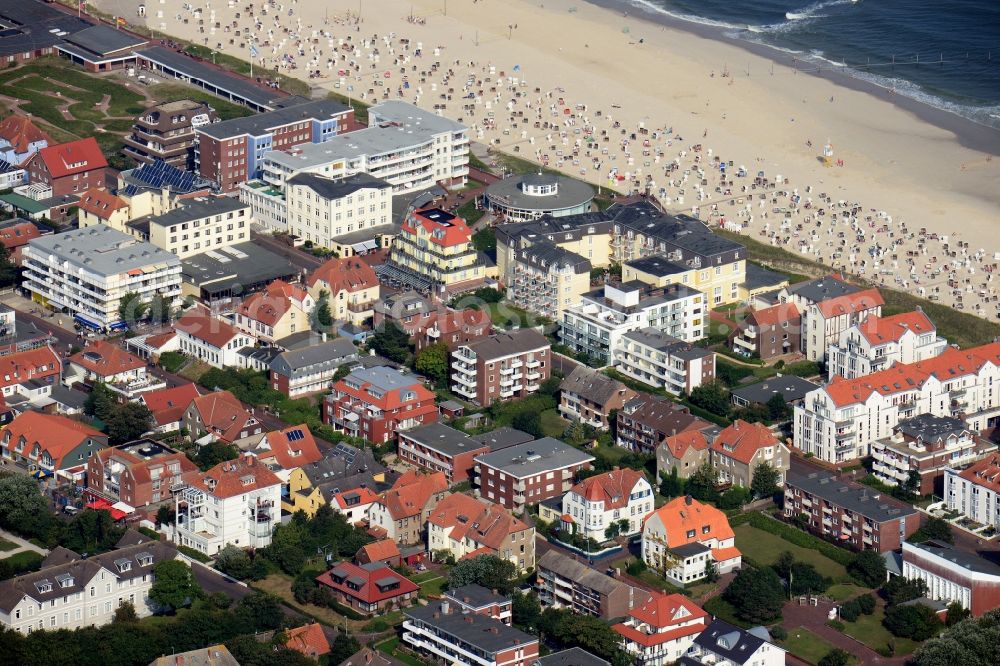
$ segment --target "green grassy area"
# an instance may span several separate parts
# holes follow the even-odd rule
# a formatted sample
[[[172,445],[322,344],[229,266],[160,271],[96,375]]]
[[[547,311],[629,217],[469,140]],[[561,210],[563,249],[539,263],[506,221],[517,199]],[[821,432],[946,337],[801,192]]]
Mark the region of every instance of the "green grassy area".
[[[18,547],[17,544],[2,538],[0,538],[0,551],[4,551],[4,552],[12,550]]]
[[[814,550],[797,546],[775,535],[756,528],[748,524],[744,524],[735,528],[736,540],[736,547],[740,549],[743,555],[762,565],[769,565],[774,563],[782,552],[788,551],[793,555],[796,561],[812,564],[821,575],[839,580],[847,577],[847,572],[845,567]]]
[[[556,409],[551,409],[542,412],[540,415],[541,421],[541,429],[546,436],[557,438],[561,438],[570,423],[560,415]]]
[[[844,633],[858,640],[874,650],[884,650],[890,643],[894,645],[896,655],[912,654],[921,643],[912,640],[893,636],[882,624],[884,617],[884,607],[879,605],[873,615],[861,615],[856,622],[844,622]]]
[[[812,664],[816,664],[829,652],[833,650],[835,646],[807,629],[799,628],[789,631],[788,638],[779,644],[790,653],[799,658]],[[853,658],[849,663],[856,663],[857,659]]]
[[[160,102],[169,102],[189,99],[195,101],[209,104],[218,113],[220,120],[225,120],[252,115],[253,111],[247,107],[235,104],[216,96],[193,87],[177,83],[164,83],[151,86],[148,89],[150,96]]]
[[[408,577],[414,583],[420,584],[438,577],[440,577],[440,573],[436,571],[432,571],[428,570]]]
[[[421,593],[426,596],[433,597],[441,597],[448,584],[448,580],[446,576],[437,575],[436,577],[426,580],[420,584]]]
[[[360,123],[364,125],[368,125],[368,113],[369,105],[355,98],[350,98],[345,95],[335,92],[328,92],[327,98],[340,102],[354,109],[354,115],[356,122]]]
[[[817,367],[815,363],[808,361],[787,364],[778,369],[773,365],[752,367],[746,364],[754,361],[735,362],[724,355],[716,355],[716,365],[725,365],[733,368],[737,375],[750,376],[751,374],[759,380],[770,378],[778,374],[808,377],[816,374]]]
[[[399,637],[394,637],[375,645],[376,649],[381,652],[400,661],[408,666],[427,666],[428,662],[423,661],[402,650],[399,645],[400,641]]]
[[[862,593],[870,592],[869,590],[860,586],[848,583],[840,583],[832,586],[824,593],[836,601],[844,601],[857,596]]]
[[[470,225],[474,224],[480,220],[485,215],[486,211],[477,208],[474,199],[470,199],[456,209],[456,214],[463,219]]]
[[[494,326],[506,328],[516,325],[522,328],[527,328],[539,325],[543,325],[550,322],[544,317],[531,313],[508,302],[505,301],[500,303],[494,303],[484,304],[483,306],[489,313]]]

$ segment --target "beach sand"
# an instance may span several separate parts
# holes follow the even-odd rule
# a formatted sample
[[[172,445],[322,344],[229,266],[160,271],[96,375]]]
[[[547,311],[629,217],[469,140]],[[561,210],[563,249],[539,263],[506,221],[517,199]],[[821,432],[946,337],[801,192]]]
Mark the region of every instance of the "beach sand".
[[[613,168],[650,187],[673,212],[694,212],[711,224],[725,221],[756,238],[886,284],[964,306],[992,319],[997,306],[981,302],[996,295],[991,276],[1000,250],[1000,163],[1000,132],[974,127],[962,138],[951,129],[966,126],[957,118],[936,126],[893,100],[890,91],[872,94],[778,64],[743,47],[574,0],[470,0],[253,3],[262,27],[255,27],[246,2],[230,4],[224,0],[196,3],[206,26],[201,34],[193,14],[176,0],[147,6],[148,26],[247,59],[249,48],[231,33],[210,29],[214,19],[227,26],[241,11],[240,26],[255,33],[262,64],[272,67],[287,53],[282,72],[308,80],[312,85],[371,99],[369,88],[398,99],[404,67],[410,84],[401,97],[428,109],[444,102],[443,114],[473,126],[473,139],[528,159],[548,156],[548,166],[626,193],[629,184],[607,179]],[[772,181],[779,175],[789,183],[777,189],[788,193],[748,204],[743,189],[760,170]],[[714,157],[745,166],[750,175],[728,187],[711,167]],[[136,0],[97,0],[94,5],[141,25]],[[589,127],[593,127],[601,148],[577,147],[576,165],[568,156]],[[492,82],[471,86],[477,99],[461,99],[468,74],[484,81],[493,66]],[[844,166],[824,167],[819,157],[828,140]],[[490,91],[501,71],[520,80]],[[354,53],[335,48],[345,38],[358,47]],[[799,196],[797,210],[778,213],[795,195]],[[561,124],[556,130],[533,127],[535,121]],[[653,132],[629,139],[641,125]],[[418,81],[436,60],[441,68]],[[455,90],[451,100],[440,99],[448,87]],[[832,214],[853,215],[831,222]],[[339,77],[354,62],[358,69]],[[700,187],[699,168],[708,184]],[[419,42],[423,56],[412,56]],[[678,170],[664,173],[672,161]],[[824,192],[833,204],[819,201]]]

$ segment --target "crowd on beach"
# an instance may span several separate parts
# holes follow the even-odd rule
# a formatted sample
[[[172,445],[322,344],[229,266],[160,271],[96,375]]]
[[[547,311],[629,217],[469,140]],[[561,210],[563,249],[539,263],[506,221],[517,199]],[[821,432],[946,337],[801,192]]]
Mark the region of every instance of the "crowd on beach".
[[[422,41],[423,17],[400,17],[414,28],[409,35],[369,33],[359,13],[325,14],[319,25],[299,17],[297,0],[254,2],[211,0],[199,6],[184,4],[173,17],[179,24],[196,25],[203,45],[244,58],[251,56],[259,67],[288,74],[369,104],[388,99],[402,99],[469,125],[474,140],[623,194],[642,193],[656,198],[668,211],[692,213],[708,224],[738,232],[872,282],[918,295],[988,318],[1000,316],[1000,297],[993,283],[1000,256],[959,238],[957,232],[946,236],[913,226],[891,214],[799,180],[792,173],[769,173],[761,156],[745,162],[717,154],[708,143],[708,129],[658,121],[627,123],[619,105],[605,102],[597,91],[538,87],[523,77],[519,67],[452,57],[449,46]],[[816,148],[817,157],[831,169],[849,168],[828,145]],[[164,21],[157,27],[170,34],[176,26]]]

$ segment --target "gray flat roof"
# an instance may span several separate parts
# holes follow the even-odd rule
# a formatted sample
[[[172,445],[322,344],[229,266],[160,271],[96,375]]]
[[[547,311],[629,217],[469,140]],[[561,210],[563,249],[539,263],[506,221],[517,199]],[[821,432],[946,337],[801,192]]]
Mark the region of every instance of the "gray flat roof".
[[[78,46],[92,53],[101,56],[118,51],[136,47],[147,42],[146,40],[138,38],[131,34],[102,24],[98,24],[84,29],[65,38],[66,41]]]
[[[214,196],[212,197],[199,197],[180,201],[180,206],[158,216],[152,216],[148,218],[149,224],[154,224],[166,227],[179,224],[249,208],[249,205],[242,202],[238,198]]]
[[[491,655],[501,651],[537,642],[539,638],[509,626],[498,620],[488,616],[471,613],[464,614],[451,609],[446,613],[441,613],[441,603],[432,603],[424,607],[417,607],[404,610],[406,616],[435,628],[437,631],[470,645]]]
[[[594,457],[551,437],[545,437],[534,441],[509,447],[502,450],[476,456],[475,461],[494,467],[517,478],[524,478],[544,472],[592,462]]]
[[[288,180],[287,185],[299,185],[309,188],[320,196],[327,199],[339,199],[362,189],[369,188],[382,189],[391,188],[392,184],[363,172],[352,175],[342,178],[333,179],[310,173],[298,174]]]
[[[51,47],[62,42],[68,34],[73,34],[93,25],[78,17],[69,15],[37,0],[0,0],[0,14],[5,30],[0,31],[0,55],[11,55],[29,52]]]
[[[494,430],[493,431],[473,436],[474,439],[487,445],[491,452],[498,451],[513,446],[535,440],[533,436],[525,432],[507,426],[503,426]]]
[[[475,440],[462,432],[438,422],[434,422],[426,425],[411,429],[402,434],[405,438],[414,440],[424,446],[447,456],[454,456],[461,453],[484,449],[484,444]]]
[[[350,362],[358,357],[358,350],[351,340],[344,338],[336,338],[331,340],[303,348],[283,352],[277,355],[270,363],[270,370],[295,378],[299,376],[336,368],[343,364]]]
[[[192,256],[182,261],[182,276],[185,281],[211,293],[220,293],[240,286],[244,287],[279,278],[288,278],[298,275],[299,270],[286,259],[252,242],[248,242]]]
[[[860,287],[830,276],[827,276],[805,282],[795,284],[787,287],[787,291],[811,302],[818,302],[861,291]]]
[[[532,211],[557,211],[577,207],[593,200],[595,192],[589,184],[566,177],[545,174],[545,178],[551,179],[558,185],[556,194],[538,196],[526,194],[522,189],[523,184],[536,179],[538,174],[527,174],[522,176],[512,176],[499,181],[489,186],[485,194],[490,201],[500,206]]]
[[[579,647],[574,647],[568,649],[553,653],[537,659],[533,662],[533,666],[611,666],[609,662],[590,653]]]
[[[102,275],[112,275],[157,264],[178,265],[180,261],[176,256],[149,243],[140,241],[131,236],[103,224],[32,239],[28,245],[33,250],[52,255],[71,264]]]
[[[692,268],[669,260],[663,255],[654,255],[624,262],[624,265],[657,277],[662,277],[686,272],[692,270]]]
[[[765,288],[780,288],[781,285],[788,282],[787,276],[771,270],[752,262],[747,261],[746,267],[745,287],[749,290],[755,290]]]
[[[958,436],[970,430],[963,420],[954,418],[937,416],[925,413],[900,422],[896,428],[903,434],[915,438],[919,438],[926,442],[938,441],[951,436]]]
[[[409,130],[436,133],[466,131],[467,127],[461,123],[422,109],[412,104],[399,100],[388,100],[368,108],[369,126],[381,123],[393,123],[398,124]]]
[[[400,127],[390,126],[388,127],[370,127],[338,135],[322,143],[301,144],[288,151],[272,151],[265,154],[263,159],[293,170],[316,168],[332,162],[397,151],[435,140],[433,134],[411,133]]]
[[[812,495],[826,500],[831,503],[875,521],[882,522],[916,514],[916,509],[890,498],[880,491],[858,484],[839,480],[830,472],[816,471],[805,474],[793,469],[788,471],[785,485],[798,488]]]
[[[330,119],[349,110],[347,106],[334,100],[317,100],[281,107],[274,110],[211,124],[200,128],[200,132],[218,139],[222,139],[247,134],[257,136],[265,134],[276,127],[307,119]]]
[[[682,359],[689,360],[711,356],[715,353],[708,349],[696,346],[664,333],[658,329],[650,327],[626,333],[623,336],[643,345]]]
[[[981,556],[957,550],[947,545],[932,541],[925,543],[915,544],[911,543],[909,546],[946,560],[972,572],[988,574],[994,576],[1000,576],[1000,567],[996,563]]]
[[[797,400],[802,400],[807,393],[820,387],[820,385],[796,376],[784,375],[760,382],[732,389],[731,394],[739,397],[749,402],[766,403],[776,394],[780,394],[784,396],[786,402],[790,403]]]
[[[490,605],[507,603],[511,600],[495,591],[486,588],[477,584],[471,584],[446,591],[445,595],[465,605],[476,609],[483,608]]]

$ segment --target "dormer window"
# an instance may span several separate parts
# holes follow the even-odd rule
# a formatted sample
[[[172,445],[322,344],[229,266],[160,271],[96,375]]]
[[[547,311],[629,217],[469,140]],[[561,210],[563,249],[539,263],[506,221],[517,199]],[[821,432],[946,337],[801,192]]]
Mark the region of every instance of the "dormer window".
[[[115,560],[115,565],[120,573],[122,572],[131,571],[131,560],[123,558],[121,559]]]
[[[240,478],[240,481],[243,486],[248,486],[254,484],[256,478],[252,475],[248,475]]]
[[[46,593],[51,592],[53,588],[52,583],[48,579],[44,579],[35,583],[35,586],[38,592],[43,594]]]
[[[153,556],[147,552],[140,552],[136,557],[139,566],[142,567],[151,566],[153,563]]]
[[[74,583],[74,577],[70,574],[62,574],[58,576],[56,578],[60,588],[67,588],[72,587]]]

